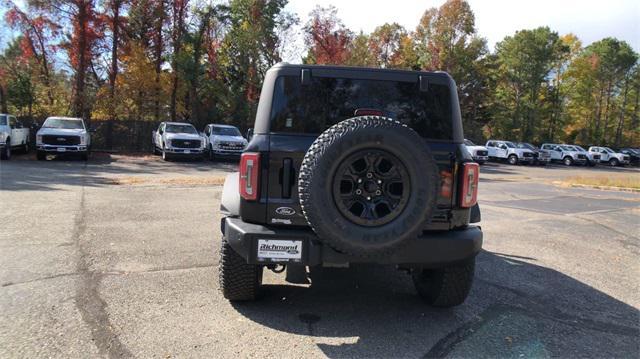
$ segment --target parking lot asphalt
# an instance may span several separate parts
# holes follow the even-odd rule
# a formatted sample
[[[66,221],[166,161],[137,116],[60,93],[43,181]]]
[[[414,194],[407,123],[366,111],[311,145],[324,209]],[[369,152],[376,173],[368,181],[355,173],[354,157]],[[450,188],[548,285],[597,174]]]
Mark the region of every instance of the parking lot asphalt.
[[[230,305],[218,292],[217,265],[220,240],[218,207],[221,188],[217,179],[235,170],[234,163],[187,162],[165,163],[154,157],[140,158],[102,155],[86,163],[66,160],[39,162],[16,156],[11,162],[0,162],[0,301],[0,357],[484,357],[638,357],[640,353],[640,193],[557,187],[551,181],[568,176],[589,173],[640,176],[638,169],[530,167],[489,164],[481,168],[480,201],[485,242],[477,264],[475,285],[466,303],[449,311],[425,306],[415,294],[409,276],[390,267],[364,266],[332,270],[312,285],[284,285],[284,276],[265,271],[265,296],[260,302]]]

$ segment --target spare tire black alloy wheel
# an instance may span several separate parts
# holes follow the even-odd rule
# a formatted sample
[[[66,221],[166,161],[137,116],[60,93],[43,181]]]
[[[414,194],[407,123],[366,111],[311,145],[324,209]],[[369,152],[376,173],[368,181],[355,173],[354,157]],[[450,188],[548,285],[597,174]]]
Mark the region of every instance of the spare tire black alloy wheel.
[[[392,221],[403,211],[407,203],[411,186],[409,177],[405,166],[396,156],[389,152],[378,150],[360,150],[348,157],[337,170],[333,182],[333,192],[334,200],[340,212],[353,223],[367,227],[383,225]]]
[[[388,256],[408,242],[417,238],[430,219],[436,206],[439,183],[438,168],[425,140],[410,128],[397,121],[377,116],[363,116],[349,119],[332,126],[317,138],[307,152],[301,166],[298,185],[301,206],[306,219],[319,238],[328,245],[339,251],[361,257],[377,257]]]

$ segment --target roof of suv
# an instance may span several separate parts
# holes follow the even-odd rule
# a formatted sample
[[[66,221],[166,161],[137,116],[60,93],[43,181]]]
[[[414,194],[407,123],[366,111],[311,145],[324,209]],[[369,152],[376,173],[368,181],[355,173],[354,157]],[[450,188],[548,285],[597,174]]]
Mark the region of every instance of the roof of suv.
[[[461,117],[455,81],[448,73],[440,71],[435,72],[392,69],[371,68],[344,66],[314,65],[279,63],[270,68],[266,74],[255,119],[254,129],[256,134],[269,133],[271,108],[273,102],[276,79],[281,76],[302,76],[302,70],[310,70],[305,76],[316,77],[328,77],[386,81],[416,82],[422,84],[424,78],[427,85],[431,83],[449,86],[452,109],[451,113],[452,123],[452,143],[463,143],[463,134]]]
[[[46,119],[53,119],[70,120],[78,120],[82,121],[84,119],[76,117],[57,116],[51,116]]]
[[[444,78],[451,78],[449,74],[443,71],[422,71],[398,69],[376,68],[349,66],[326,65],[308,64],[292,64],[281,62],[271,67],[268,71],[280,71],[284,69],[305,69],[325,71],[350,71],[356,73],[376,73],[380,74],[384,73],[401,75],[406,74],[415,75],[416,73],[434,75],[442,76]]]
[[[183,122],[164,122],[165,124],[178,125],[187,125],[194,126],[191,123]]]
[[[228,128],[237,128],[236,126],[224,124],[211,124],[215,127]]]

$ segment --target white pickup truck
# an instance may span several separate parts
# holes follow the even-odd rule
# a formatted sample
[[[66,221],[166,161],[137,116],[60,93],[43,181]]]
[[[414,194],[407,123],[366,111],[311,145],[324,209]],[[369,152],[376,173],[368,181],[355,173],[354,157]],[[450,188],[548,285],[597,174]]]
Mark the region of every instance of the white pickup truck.
[[[167,161],[176,157],[188,157],[202,159],[205,148],[205,140],[196,129],[194,126],[188,123],[172,122],[161,122],[156,131],[152,131],[152,142],[155,154],[162,154],[163,160]]]
[[[12,149],[20,148],[27,152],[29,151],[29,128],[24,127],[23,125],[15,116],[7,114],[0,114],[0,159],[5,160],[10,160]]]
[[[557,161],[561,162],[567,166],[570,166],[576,164],[583,165],[587,163],[587,157],[586,153],[582,153],[572,146],[563,144],[554,144],[546,143],[541,146],[541,149],[548,151],[551,156],[551,161]]]
[[[599,153],[601,156],[600,161],[610,163],[608,164],[614,167],[617,166],[624,166],[630,164],[630,156],[622,153],[618,153],[607,147],[601,147],[593,146],[589,148],[589,153]]]
[[[91,139],[89,132],[91,132],[86,126],[84,120],[80,118],[62,117],[50,117],[45,120],[42,126],[37,132],[36,137],[37,160],[45,160],[47,154],[79,154],[83,160],[87,161],[90,153]]]
[[[475,162],[479,164],[483,164],[488,161],[489,157],[488,156],[488,151],[486,147],[478,145],[467,139],[464,139],[464,143],[465,147]]]
[[[526,148],[518,148],[513,142],[500,140],[488,140],[485,146],[488,151],[489,158],[493,160],[505,160],[510,164],[514,165],[521,163],[531,164],[534,160],[534,152]]]
[[[596,152],[589,152],[587,151],[582,147],[578,145],[567,145],[570,147],[581,153],[585,154],[587,157],[587,164],[592,167],[596,166],[600,162],[601,158],[602,157],[600,153]]]
[[[210,160],[213,160],[218,157],[235,157],[239,158],[242,152],[248,143],[248,142],[241,134],[239,130],[235,126],[218,124],[210,124],[205,127],[204,134],[207,144],[206,146]]]

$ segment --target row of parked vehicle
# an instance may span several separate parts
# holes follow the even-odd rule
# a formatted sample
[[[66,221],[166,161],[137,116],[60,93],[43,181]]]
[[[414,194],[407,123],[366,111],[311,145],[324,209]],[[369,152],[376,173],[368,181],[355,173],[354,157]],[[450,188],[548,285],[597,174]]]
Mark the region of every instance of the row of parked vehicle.
[[[587,151],[582,146],[571,144],[563,144],[545,143],[538,147],[529,143],[500,140],[488,140],[484,146],[476,145],[472,141],[465,139],[465,146],[476,162],[482,164],[488,161],[502,161],[513,165],[520,164],[545,165],[551,162],[562,163],[567,166],[580,165],[596,166],[598,164],[607,164],[614,167],[632,164],[636,165],[640,164],[640,149],[634,148],[625,148],[615,151],[608,147],[598,146],[590,146]]]
[[[152,132],[152,142],[154,150],[154,154],[161,154],[163,159],[167,161],[174,158],[187,157],[201,159],[207,156],[211,161],[220,158],[231,157],[238,158],[248,143],[248,142],[241,134],[238,128],[230,125],[218,124],[209,124],[205,126],[204,131],[200,132],[191,124],[179,122],[162,122],[155,131]]]
[[[231,156],[238,158],[248,142],[234,126],[218,124],[208,124],[201,133],[192,125],[188,123],[172,122],[162,122],[152,135],[152,142],[154,146],[154,153],[161,154],[165,160],[180,157],[208,158],[212,159]],[[88,128],[84,120],[80,118],[64,117],[48,117],[37,131],[35,144],[38,160],[45,160],[48,154],[75,154],[84,160],[88,159],[91,149],[91,134],[94,130]],[[29,152],[32,144],[30,137],[31,129],[14,116],[7,114],[0,114],[0,159],[9,160],[13,151]]]
[[[47,153],[58,154],[66,154],[70,153],[79,155],[83,160],[87,160],[89,156],[91,144],[90,134],[93,130],[88,129],[84,120],[80,118],[62,117],[48,117],[37,131],[35,144],[38,160],[45,160]],[[26,153],[30,151],[31,145],[30,135],[31,129],[25,125],[13,115],[5,114],[0,114],[0,158],[4,160],[9,160],[13,150],[20,150]]]
[[[588,165],[607,164],[611,166],[640,165],[640,148],[622,148],[617,151],[605,146],[590,146],[587,151],[580,145],[544,143],[539,148],[529,143],[500,140],[488,140],[484,146],[474,144],[471,140],[465,139],[465,146],[476,162],[482,164],[488,161],[503,161],[513,165],[520,164],[545,165],[551,162],[558,162],[568,166],[575,165]],[[181,122],[162,122],[152,134],[152,142],[155,154],[161,154],[164,160],[182,157],[217,159],[231,157],[238,158],[248,143],[237,127],[221,124],[208,124],[201,133],[192,124]],[[47,154],[76,154],[85,160],[89,157],[91,146],[91,131],[83,119],[67,117],[48,117],[36,133],[37,160],[44,160]],[[12,150],[30,151],[30,128],[22,124],[14,115],[0,114],[0,158],[4,160],[10,159]]]

